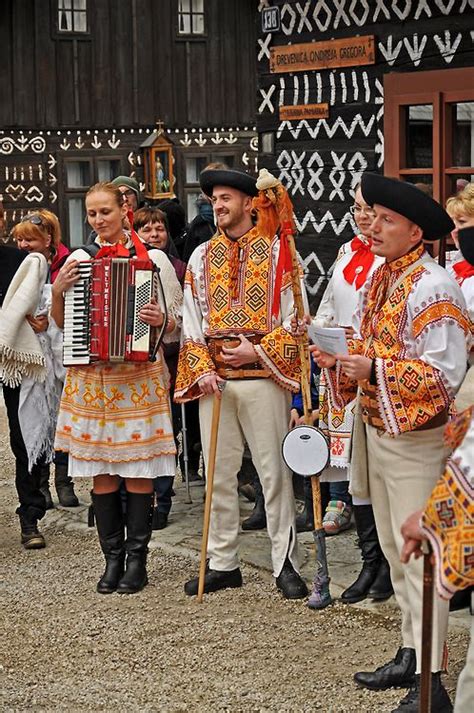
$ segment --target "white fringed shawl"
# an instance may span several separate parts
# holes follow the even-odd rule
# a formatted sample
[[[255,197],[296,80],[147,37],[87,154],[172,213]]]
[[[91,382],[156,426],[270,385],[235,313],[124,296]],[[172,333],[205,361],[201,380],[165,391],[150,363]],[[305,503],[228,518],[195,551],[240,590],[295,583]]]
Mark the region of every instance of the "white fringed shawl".
[[[44,381],[46,376],[45,359],[38,337],[26,319],[26,315],[35,313],[39,303],[42,289],[46,279],[48,269],[48,265],[44,256],[38,253],[31,253],[20,265],[9,286],[0,314],[0,374],[3,381],[9,386],[14,387],[20,384],[23,377],[27,376],[37,381]]]
[[[51,462],[54,456],[54,441],[61,395],[66,372],[62,363],[62,332],[56,325],[53,319],[49,315],[49,324],[47,330],[37,335],[45,358],[46,372],[45,380],[41,383],[27,376],[23,378],[21,385],[18,413],[20,427],[28,456],[28,466],[29,472],[42,455],[46,463]],[[48,314],[51,307],[51,284],[44,284],[39,305],[35,315]]]

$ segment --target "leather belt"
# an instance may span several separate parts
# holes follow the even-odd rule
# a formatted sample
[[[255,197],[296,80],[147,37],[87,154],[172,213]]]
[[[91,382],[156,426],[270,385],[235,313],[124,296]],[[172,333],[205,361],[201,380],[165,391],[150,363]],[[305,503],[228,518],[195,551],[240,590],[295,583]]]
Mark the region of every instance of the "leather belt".
[[[414,430],[418,431],[422,431],[429,430],[440,427],[444,425],[448,422],[448,410],[446,407],[444,410],[437,414],[431,419]]]
[[[221,378],[230,379],[245,379],[270,378],[270,371],[262,366],[260,362],[258,361],[238,367],[233,367],[224,361],[222,350],[223,347],[232,348],[239,346],[241,342],[239,338],[230,336],[224,337],[210,337],[207,341],[208,350],[216,368],[216,372]],[[255,344],[259,344],[263,335],[245,335],[248,340]]]

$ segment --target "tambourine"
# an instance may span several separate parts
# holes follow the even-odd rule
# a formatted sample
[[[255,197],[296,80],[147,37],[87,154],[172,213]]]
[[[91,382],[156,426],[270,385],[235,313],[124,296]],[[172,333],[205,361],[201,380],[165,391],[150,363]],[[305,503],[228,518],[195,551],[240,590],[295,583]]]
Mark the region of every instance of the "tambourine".
[[[300,475],[308,477],[320,474],[329,465],[330,453],[328,440],[321,430],[314,426],[302,425],[294,428],[285,436],[282,445],[282,452],[283,458],[286,464],[291,470]]]

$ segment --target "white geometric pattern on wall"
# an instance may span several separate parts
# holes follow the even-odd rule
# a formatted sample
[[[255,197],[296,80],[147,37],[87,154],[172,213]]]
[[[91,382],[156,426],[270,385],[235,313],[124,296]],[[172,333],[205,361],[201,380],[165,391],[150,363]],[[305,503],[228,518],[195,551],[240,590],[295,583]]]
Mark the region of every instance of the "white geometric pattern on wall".
[[[330,29],[334,29],[353,26],[362,27],[367,24],[388,21],[403,21],[411,17],[416,20],[426,18],[432,18],[434,10],[438,9],[442,15],[462,14],[474,6],[471,0],[331,0],[306,0],[306,2],[286,2],[281,7],[281,30],[286,35],[325,32]]]
[[[338,103],[359,102],[363,101],[366,105],[372,102],[380,103],[380,99],[383,95],[383,86],[378,78],[370,78],[367,70],[355,70],[343,71],[331,71],[323,75],[319,72],[295,74],[291,77],[280,77],[266,88],[259,88],[261,101],[258,107],[258,114],[266,112],[274,113],[280,106],[290,103],[296,104],[319,103],[325,102],[332,106]],[[278,88],[278,97],[275,93]]]
[[[0,153],[6,155],[12,154],[15,149],[21,152],[24,152],[28,150],[38,154],[43,153],[46,147],[46,143],[43,137],[39,135],[28,138],[22,133],[20,131],[18,137],[6,136],[0,136]]]

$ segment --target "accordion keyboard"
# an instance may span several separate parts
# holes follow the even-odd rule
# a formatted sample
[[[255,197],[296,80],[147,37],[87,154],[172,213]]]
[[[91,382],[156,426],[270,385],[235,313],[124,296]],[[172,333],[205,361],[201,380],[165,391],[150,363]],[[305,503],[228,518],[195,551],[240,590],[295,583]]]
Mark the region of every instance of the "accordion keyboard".
[[[64,335],[63,352],[63,362],[65,366],[71,366],[77,364],[87,364],[91,362],[90,343],[90,314],[89,310],[92,267],[92,261],[79,262],[78,268],[80,277],[73,287],[65,293]]]

